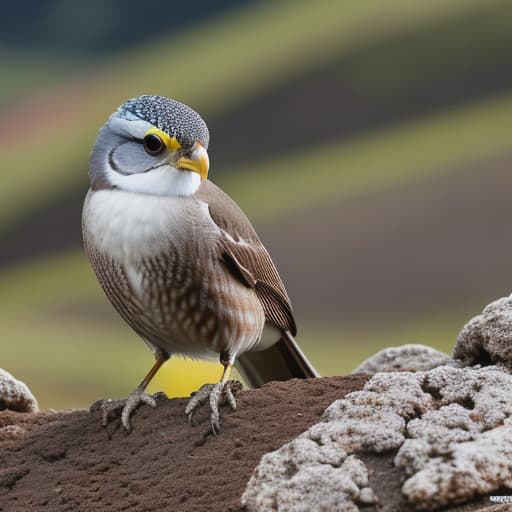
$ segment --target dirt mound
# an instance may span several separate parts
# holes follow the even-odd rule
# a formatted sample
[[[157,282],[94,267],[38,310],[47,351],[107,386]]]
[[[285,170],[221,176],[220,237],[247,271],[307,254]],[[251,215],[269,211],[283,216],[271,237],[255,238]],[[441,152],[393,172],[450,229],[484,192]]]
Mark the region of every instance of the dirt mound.
[[[241,511],[240,497],[255,467],[264,453],[278,448],[311,426],[332,401],[362,387],[366,381],[366,376],[352,376],[268,384],[261,389],[244,391],[237,396],[238,408],[235,412],[224,407],[222,414],[221,434],[215,438],[211,433],[207,411],[201,409],[190,426],[184,413],[186,399],[160,400],[157,408],[141,407],[132,418],[133,432],[128,435],[121,429],[119,419],[114,420],[107,428],[102,428],[99,413],[91,414],[84,410],[23,414],[4,411],[0,413],[0,511],[7,512],[49,510],[53,512],[123,510],[140,512],[162,510],[205,512]]]

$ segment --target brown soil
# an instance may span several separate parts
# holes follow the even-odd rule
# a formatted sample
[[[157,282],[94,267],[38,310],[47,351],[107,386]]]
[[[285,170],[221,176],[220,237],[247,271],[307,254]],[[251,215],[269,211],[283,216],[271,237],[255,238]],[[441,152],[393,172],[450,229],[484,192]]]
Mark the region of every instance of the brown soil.
[[[184,414],[185,399],[160,400],[157,408],[141,407],[132,418],[133,432],[127,435],[120,427],[119,419],[115,419],[107,428],[102,428],[99,413],[91,414],[83,410],[26,415],[4,411],[0,415],[0,512],[48,511],[151,511],[170,510],[178,512],[241,512],[240,497],[251,474],[263,454],[284,444],[312,425],[331,402],[350,392],[361,389],[367,379],[363,375],[268,384],[261,389],[244,391],[239,394],[237,411],[222,410],[221,434],[215,437],[210,432],[207,410],[198,412],[193,425],[189,425]],[[26,430],[22,438],[15,438],[16,425]]]

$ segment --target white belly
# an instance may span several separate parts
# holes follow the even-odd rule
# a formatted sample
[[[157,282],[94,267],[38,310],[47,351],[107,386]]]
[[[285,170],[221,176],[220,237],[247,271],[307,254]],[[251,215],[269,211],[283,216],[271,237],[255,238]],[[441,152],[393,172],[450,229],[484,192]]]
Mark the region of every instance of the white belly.
[[[211,349],[215,339],[203,339],[199,336],[183,338],[175,324],[179,317],[164,318],[164,313],[151,302],[151,285],[158,285],[158,277],[151,284],[143,277],[144,262],[182,247],[179,253],[186,257],[187,252],[183,244],[194,248],[202,240],[214,240],[221,232],[210,217],[207,204],[201,201],[184,198],[159,197],[114,190],[102,190],[89,193],[84,206],[83,219],[84,235],[87,245],[120,265],[131,289],[134,298],[138,299],[145,316],[153,319],[153,325],[161,330],[162,335],[158,342],[146,340],[152,346],[160,346],[169,352],[202,357],[214,357],[219,352]],[[237,280],[228,278],[224,284],[227,288],[222,290],[229,296],[240,295],[244,300],[257,303],[257,314],[251,315],[243,309],[233,311],[233,315],[242,315],[241,320],[245,325],[254,324],[245,334],[224,332],[222,338],[228,340],[228,344],[243,352],[253,346],[259,340],[264,321],[264,313],[254,292]],[[201,245],[201,251],[213,251],[214,244]]]

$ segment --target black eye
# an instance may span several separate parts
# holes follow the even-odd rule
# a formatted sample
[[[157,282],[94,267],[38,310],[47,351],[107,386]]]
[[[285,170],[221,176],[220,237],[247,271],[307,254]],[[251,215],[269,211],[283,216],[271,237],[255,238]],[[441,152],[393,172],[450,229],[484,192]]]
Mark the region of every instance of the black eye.
[[[164,150],[165,146],[161,138],[155,134],[149,134],[144,137],[144,148],[148,154],[155,156],[159,154]]]

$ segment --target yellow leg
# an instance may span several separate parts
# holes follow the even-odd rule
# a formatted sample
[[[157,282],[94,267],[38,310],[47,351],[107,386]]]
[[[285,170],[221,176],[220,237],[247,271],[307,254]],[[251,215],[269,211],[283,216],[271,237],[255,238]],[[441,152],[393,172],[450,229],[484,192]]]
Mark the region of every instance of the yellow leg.
[[[102,423],[104,427],[107,426],[109,415],[116,410],[122,409],[121,418],[122,423],[127,432],[131,431],[130,417],[137,407],[143,403],[152,407],[156,407],[157,403],[155,398],[145,393],[146,388],[159,369],[169,356],[165,354],[158,353],[155,363],[139,385],[126,399],[120,400],[104,400],[95,404],[91,407],[91,411],[98,410],[102,410]]]
[[[146,389],[150,382],[156,374],[160,368],[166,360],[167,359],[164,359],[158,358],[148,373],[139,385],[137,389],[144,390]]]
[[[229,378],[233,367],[233,364],[229,363],[225,363],[227,364],[224,364],[224,367],[221,379],[221,382],[225,382],[230,379]]]

